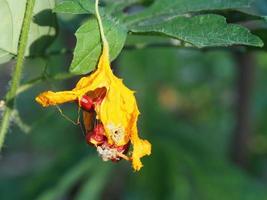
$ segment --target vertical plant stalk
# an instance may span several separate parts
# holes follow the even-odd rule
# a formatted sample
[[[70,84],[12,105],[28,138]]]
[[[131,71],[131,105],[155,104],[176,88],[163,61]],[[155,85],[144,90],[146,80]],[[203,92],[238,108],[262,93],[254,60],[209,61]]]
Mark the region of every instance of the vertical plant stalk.
[[[14,70],[12,74],[12,77],[10,89],[7,93],[5,97],[5,106],[2,119],[0,126],[0,150],[2,149],[4,142],[6,134],[8,131],[9,126],[10,122],[10,118],[15,105],[15,98],[17,90],[20,84],[20,81],[22,72],[24,56],[27,45],[30,26],[31,21],[32,17],[35,0],[27,0],[25,12],[19,39],[18,50],[17,61]]]
[[[232,160],[238,165],[243,168],[247,168],[249,163],[249,143],[252,137],[251,132],[252,126],[251,105],[251,98],[253,91],[254,75],[255,71],[254,64],[254,58],[253,54],[249,53],[237,53],[235,56],[237,63],[238,78],[237,87],[237,95],[238,93],[236,104],[236,125],[233,137],[232,146]]]

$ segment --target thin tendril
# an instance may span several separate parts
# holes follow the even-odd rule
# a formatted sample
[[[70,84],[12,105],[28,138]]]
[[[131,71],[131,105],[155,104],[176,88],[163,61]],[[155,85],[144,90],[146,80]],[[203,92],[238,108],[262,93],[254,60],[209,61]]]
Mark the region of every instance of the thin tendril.
[[[74,122],[73,120],[63,113],[62,109],[57,105],[55,105],[57,109],[61,116],[67,120],[68,121],[75,125],[79,125],[79,120],[76,121],[78,122]],[[49,80],[49,76],[48,78],[46,71],[47,67],[47,63],[46,63],[44,71],[44,78],[47,80]],[[48,83],[49,87],[53,89],[55,88],[53,84],[49,81]]]
[[[56,106],[56,107],[60,115],[65,119],[70,122],[74,125],[77,126],[79,125],[81,129],[84,136],[85,136],[85,134],[81,126],[82,126],[80,122],[80,107],[78,106],[77,116],[77,120],[76,122],[69,117],[65,114],[63,112],[61,108],[57,105]],[[51,79],[48,77],[46,72],[48,64],[46,63],[43,74],[44,74],[44,78],[47,80]],[[50,80],[48,83],[50,87],[50,88],[54,89],[55,88],[53,84],[52,84]]]
[[[61,109],[57,104],[56,107],[59,112],[62,116],[63,117],[68,121],[75,125],[80,125],[76,122],[75,122],[66,115],[65,115]]]
[[[80,123],[80,113],[81,109],[79,105],[78,107],[78,114],[77,123],[79,126],[82,132],[83,136],[86,136],[86,132],[85,134],[86,130],[85,132],[84,129],[82,125],[82,123]]]
[[[59,111],[60,115],[68,121],[75,125],[75,126],[79,126],[82,132],[83,136],[86,136],[86,134],[84,130],[81,122],[80,121],[80,109],[81,111],[80,107],[78,107],[77,118],[77,122],[74,122],[73,120],[63,113],[62,109],[57,105],[56,106],[57,110]]]
[[[78,106],[77,117],[77,124],[80,124],[80,109],[81,111],[80,106]]]

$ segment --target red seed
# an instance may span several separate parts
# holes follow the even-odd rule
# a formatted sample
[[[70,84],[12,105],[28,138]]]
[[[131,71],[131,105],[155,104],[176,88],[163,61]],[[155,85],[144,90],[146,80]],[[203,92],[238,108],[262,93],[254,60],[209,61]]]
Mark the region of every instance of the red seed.
[[[104,143],[107,139],[105,135],[105,131],[103,125],[101,124],[97,124],[94,128],[92,138],[94,140],[100,144]]]
[[[91,138],[92,139],[96,141],[96,142],[103,143],[106,141],[106,137],[104,135],[94,134],[93,134]]]
[[[81,108],[87,111],[89,111],[93,109],[94,107],[94,103],[92,99],[93,98],[88,97],[90,96],[85,95],[84,94],[80,100],[79,105],[80,103]]]
[[[101,124],[97,124],[94,128],[94,133],[98,135],[105,135],[105,131],[103,125]]]
[[[86,140],[88,144],[99,145],[104,144],[102,143],[106,142],[107,138],[103,135],[98,135],[92,132],[90,132],[86,134]]]
[[[107,140],[107,136],[106,138],[104,128],[102,124],[97,124],[92,132],[88,132],[86,135],[86,140],[88,144],[100,145],[106,142]]]

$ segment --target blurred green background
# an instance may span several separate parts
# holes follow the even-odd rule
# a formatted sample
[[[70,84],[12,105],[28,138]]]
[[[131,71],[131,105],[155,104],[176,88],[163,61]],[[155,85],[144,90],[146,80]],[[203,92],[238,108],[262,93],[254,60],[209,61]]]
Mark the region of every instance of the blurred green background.
[[[57,40],[50,49],[53,54],[26,59],[22,83],[32,80],[45,70],[48,77],[46,81],[42,81],[19,95],[17,102],[20,119],[15,115],[0,159],[0,199],[7,200],[13,199],[64,200],[74,199],[81,200],[93,199],[124,200],[156,199],[199,200],[267,200],[267,194],[267,89],[267,53],[259,50],[248,51],[238,48],[202,50],[164,47],[164,45],[157,47],[134,49],[130,48],[132,44],[148,42],[163,42],[167,40],[156,37],[129,37],[126,47],[112,65],[116,74],[123,79],[126,85],[135,91],[140,109],[139,130],[140,136],[147,139],[153,144],[152,155],[143,159],[144,166],[140,172],[133,172],[129,163],[122,161],[118,163],[102,162],[95,150],[86,144],[81,129],[67,121],[53,108],[42,109],[34,100],[35,96],[47,89],[59,90],[72,88],[79,77],[69,79],[53,80],[48,78],[67,72],[71,59],[69,51],[57,52],[57,50],[67,47],[71,48],[75,43],[73,32],[83,19],[63,16],[60,22],[61,31]],[[0,94],[1,100],[6,92],[13,61],[0,66]],[[77,107],[73,105],[63,105],[62,110],[75,121],[77,117]]]

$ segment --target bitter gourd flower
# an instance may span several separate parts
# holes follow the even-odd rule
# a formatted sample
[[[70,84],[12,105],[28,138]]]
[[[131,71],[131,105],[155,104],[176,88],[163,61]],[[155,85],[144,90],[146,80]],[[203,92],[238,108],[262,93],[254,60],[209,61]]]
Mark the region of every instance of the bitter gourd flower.
[[[62,91],[58,92],[48,91],[42,93],[36,97],[36,101],[44,107],[62,104],[68,102],[78,102],[78,104],[83,110],[83,121],[86,132],[86,141],[96,147],[97,151],[104,161],[110,160],[113,161],[117,161],[122,158],[130,161],[134,170],[139,171],[142,166],[141,158],[146,155],[150,155],[151,151],[151,144],[146,140],[141,139],[138,134],[137,123],[139,112],[134,92],[124,85],[122,79],[120,79],[114,75],[111,69],[109,59],[109,49],[107,41],[102,31],[101,33],[103,45],[102,53],[99,60],[97,68],[93,73],[80,79],[75,88],[69,91]],[[100,32],[102,27],[100,23]]]

